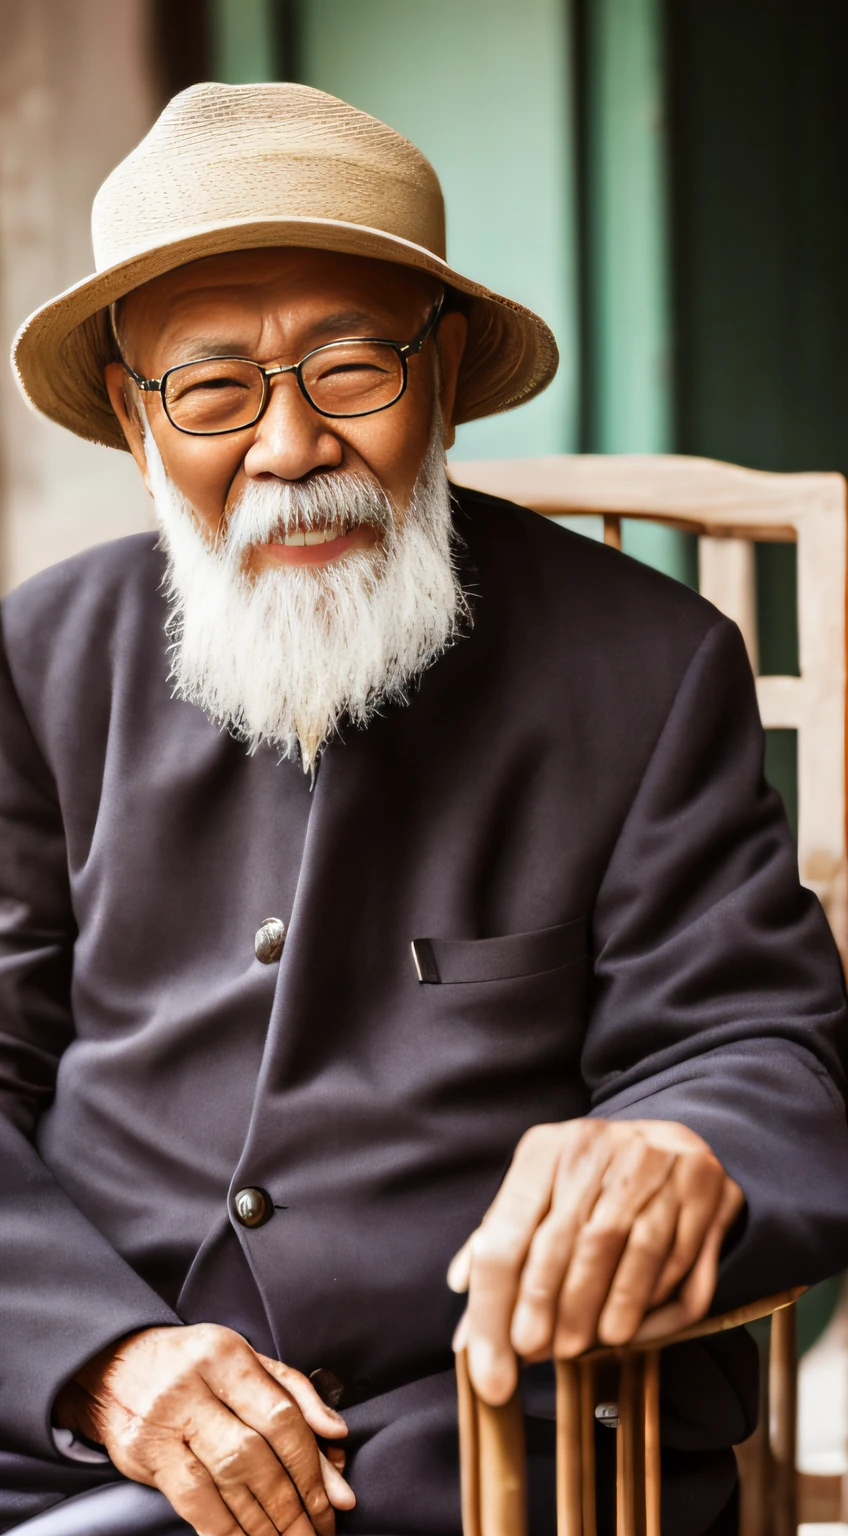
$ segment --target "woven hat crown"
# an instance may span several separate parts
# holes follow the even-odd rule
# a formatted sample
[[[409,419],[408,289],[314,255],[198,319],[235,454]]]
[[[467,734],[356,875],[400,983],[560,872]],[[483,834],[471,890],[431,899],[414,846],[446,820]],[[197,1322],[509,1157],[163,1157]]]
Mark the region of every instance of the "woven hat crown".
[[[444,203],[437,175],[427,158],[399,133],[362,111],[311,87],[287,83],[241,86],[206,83],[191,87],[171,100],[144,139],[109,176],[94,199],[91,233],[98,272],[190,232],[279,217],[341,221],[384,231],[445,257]]]

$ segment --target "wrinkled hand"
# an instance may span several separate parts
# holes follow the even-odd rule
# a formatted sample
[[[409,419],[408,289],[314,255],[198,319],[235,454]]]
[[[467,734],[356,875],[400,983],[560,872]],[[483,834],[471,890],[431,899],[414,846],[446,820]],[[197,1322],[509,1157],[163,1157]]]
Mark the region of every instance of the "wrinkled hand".
[[[206,1324],[181,1327],[147,1329],[131,1335],[88,1362],[56,1399],[58,1422],[102,1444],[116,1467],[130,1479],[161,1489],[179,1515],[202,1536],[312,1536],[333,1536],[334,1508],[351,1509],[356,1499],[338,1469],[345,1459],[334,1446],[325,1458],[314,1434],[336,1439],[348,1433],[343,1420],[322,1402],[307,1377],[254,1351],[241,1336],[227,1328]]]
[[[690,1129],[672,1122],[577,1120],[533,1127],[520,1141],[507,1175],[483,1221],[452,1261],[447,1278],[452,1290],[469,1293],[467,1309],[456,1333],[455,1348],[467,1346],[470,1374],[478,1394],[491,1405],[507,1401],[516,1385],[518,1356],[527,1361],[574,1357],[597,1342],[610,1346],[660,1336],[699,1320],[708,1310],[714,1291],[722,1240],[745,1203],[741,1189],[726,1173],[706,1143]]]

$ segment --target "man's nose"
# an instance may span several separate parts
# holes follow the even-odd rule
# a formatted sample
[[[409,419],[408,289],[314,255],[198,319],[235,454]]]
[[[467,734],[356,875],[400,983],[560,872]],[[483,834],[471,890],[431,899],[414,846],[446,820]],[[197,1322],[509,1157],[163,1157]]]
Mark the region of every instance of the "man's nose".
[[[335,468],[342,462],[344,445],[331,429],[330,421],[314,410],[302,393],[294,373],[282,373],[270,380],[270,398],[264,413],[256,427],[254,439],[244,459],[244,469],[251,478],[267,473],[284,480],[296,481],[317,470]]]

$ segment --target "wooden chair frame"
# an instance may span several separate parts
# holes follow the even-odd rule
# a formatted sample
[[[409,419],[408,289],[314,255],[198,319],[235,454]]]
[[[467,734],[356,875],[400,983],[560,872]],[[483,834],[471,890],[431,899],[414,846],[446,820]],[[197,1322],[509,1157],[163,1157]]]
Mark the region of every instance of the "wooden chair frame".
[[[452,482],[523,504],[544,516],[602,516],[605,542],[620,549],[623,517],[658,522],[699,536],[700,592],[739,625],[752,662],[762,723],[766,729],[792,728],[798,732],[799,877],[822,901],[844,963],[848,969],[848,797],[846,793],[846,595],[848,591],[848,516],[845,479],[837,473],[772,474],[703,459],[666,455],[557,455],[539,458],[450,463]],[[559,1536],[595,1536],[593,1422],[596,1374],[603,1360],[618,1368],[617,1536],[659,1536],[659,1354],[668,1345],[773,1314],[769,1370],[764,1382],[760,1430],[741,1450],[743,1536],[795,1536],[800,1489],[802,1519],[838,1519],[848,1506],[848,1478],[795,1474],[797,1392],[794,1291],[706,1322],[646,1347],[592,1353],[575,1362],[557,1362],[557,1503]],[[519,1400],[494,1411],[475,1399],[463,1355],[457,1358],[463,1482],[464,1536],[524,1536],[526,1528],[523,1420]],[[758,663],[754,545],[758,542],[796,542],[799,676],[760,675]]]
[[[741,627],[756,675],[758,670],[753,544],[757,542],[797,542],[800,676],[756,676],[761,719],[765,728],[795,728],[798,732],[799,772],[799,868],[802,881],[816,892],[822,902],[844,962],[848,967],[848,839],[846,835],[845,741],[846,717],[846,482],[837,473],[777,474],[750,470],[708,460],[675,456],[558,455],[539,458],[450,463],[452,482],[516,501],[546,516],[603,516],[605,542],[620,547],[622,517],[653,521],[700,535],[701,592]]]
[[[612,1363],[618,1372],[616,1447],[616,1536],[661,1536],[660,1420],[659,1415],[660,1358],[662,1349],[772,1315],[770,1370],[772,1381],[771,1440],[775,1518],[769,1525],[775,1536],[790,1536],[797,1528],[795,1463],[796,1426],[794,1305],[804,1286],[693,1325],[660,1339],[622,1349],[596,1349],[574,1360],[556,1360],[556,1499],[558,1536],[596,1536],[594,1422],[598,1368]],[[491,1408],[474,1393],[464,1349],[456,1357],[459,1412],[463,1536],[527,1536],[527,1500],[524,1426],[520,1391],[505,1405]]]

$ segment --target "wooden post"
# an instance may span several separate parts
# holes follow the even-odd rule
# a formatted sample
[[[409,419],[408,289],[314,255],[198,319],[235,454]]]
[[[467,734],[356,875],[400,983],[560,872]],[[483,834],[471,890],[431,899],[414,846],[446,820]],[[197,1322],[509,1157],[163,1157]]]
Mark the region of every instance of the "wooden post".
[[[35,307],[93,270],[89,210],[98,185],[147,130],[156,114],[155,87],[149,60],[147,0],[30,0],[3,6],[3,44],[0,56],[0,334],[5,358],[15,329]],[[9,588],[44,567],[94,543],[153,527],[152,506],[130,454],[103,450],[26,409],[6,362],[0,369],[0,587]]]
[[[752,669],[756,675],[759,671],[758,654],[755,556],[754,544],[748,540],[701,537],[699,541],[699,587],[702,595],[739,626],[745,643]]]
[[[455,1354],[458,1400],[461,1491],[461,1515],[463,1536],[481,1536],[479,1485],[479,1447],[477,1431],[477,1402],[468,1371],[467,1351],[463,1349]]]
[[[620,1360],[619,1409],[619,1424],[617,1430],[616,1536],[645,1536],[645,1491],[642,1393],[643,1375],[643,1355],[625,1353]]]
[[[661,1458],[660,1435],[660,1351],[653,1350],[645,1354],[643,1367],[644,1431],[645,1523],[645,1536],[661,1536]]]
[[[797,1439],[796,1315],[794,1306],[775,1312],[771,1321],[771,1341],[769,1367],[769,1388],[770,1406],[769,1435],[773,1467],[772,1491],[773,1497],[772,1536],[796,1536],[797,1522],[796,1452]]]
[[[583,1476],[580,1369],[574,1360],[557,1360],[556,1365],[556,1474],[557,1536],[583,1536],[582,1481]]]
[[[618,550],[622,549],[621,517],[616,515],[605,514],[603,518],[603,543]]]
[[[580,1373],[581,1425],[582,1497],[583,1536],[597,1536],[596,1487],[595,1429],[594,1411],[596,1399],[596,1369],[590,1361],[581,1361],[579,1365]]]
[[[477,1399],[477,1425],[480,1475],[479,1494],[481,1536],[527,1536],[526,1451],[521,1393],[517,1390],[508,1403],[499,1407],[492,1407]]]

